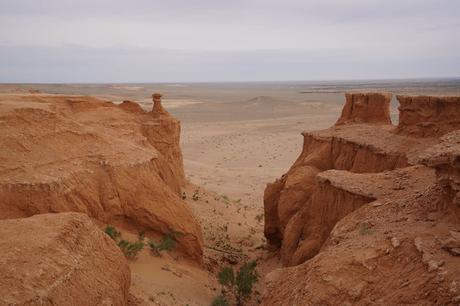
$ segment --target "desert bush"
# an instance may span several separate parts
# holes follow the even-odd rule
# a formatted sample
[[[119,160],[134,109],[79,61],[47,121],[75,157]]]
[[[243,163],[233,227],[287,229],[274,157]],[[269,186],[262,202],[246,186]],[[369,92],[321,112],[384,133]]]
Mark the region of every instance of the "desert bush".
[[[237,301],[241,301],[246,299],[251,295],[253,286],[258,281],[258,276],[256,270],[256,265],[257,265],[255,261],[250,261],[241,267],[236,277]]]
[[[104,230],[104,232],[114,240],[116,241],[121,237],[121,233],[115,227],[111,225],[108,225]]]
[[[218,280],[221,285],[226,286],[233,286],[235,281],[235,278],[233,268],[229,266],[223,268],[222,269],[218,274]]]
[[[247,300],[250,296],[252,292],[253,287],[258,280],[258,275],[256,269],[256,261],[251,261],[246,263],[241,267],[236,275],[236,277],[233,268],[228,266],[223,268],[218,274],[218,280],[221,285],[226,288],[233,294],[235,299],[238,306],[243,305],[243,302]]]
[[[139,233],[139,240],[136,242],[132,242],[122,239],[121,238],[121,232],[117,230],[114,226],[108,225],[103,231],[114,240],[117,244],[123,253],[128,259],[132,259],[136,257],[139,252],[144,248],[144,233],[142,232]]]
[[[130,242],[123,239],[119,241],[118,245],[124,254],[127,258],[131,259],[135,258],[140,251],[144,248],[144,242],[140,241],[134,242]]]
[[[177,242],[176,243],[176,238],[182,234],[179,232],[172,231],[162,236],[161,241],[157,243],[153,241],[149,241],[148,245],[151,248],[152,252],[159,256],[159,254],[160,256],[162,251],[171,251],[175,249]]]

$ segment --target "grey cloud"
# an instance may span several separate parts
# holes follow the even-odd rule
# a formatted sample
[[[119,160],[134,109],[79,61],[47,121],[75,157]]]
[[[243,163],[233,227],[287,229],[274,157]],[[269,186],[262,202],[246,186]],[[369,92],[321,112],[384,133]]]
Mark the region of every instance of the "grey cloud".
[[[458,15],[460,0],[333,0],[317,1],[295,0],[170,0],[166,1],[144,0],[131,1],[113,0],[1,0],[0,5],[0,81],[154,81],[180,81],[271,80],[445,76],[460,76],[459,58],[460,48]]]

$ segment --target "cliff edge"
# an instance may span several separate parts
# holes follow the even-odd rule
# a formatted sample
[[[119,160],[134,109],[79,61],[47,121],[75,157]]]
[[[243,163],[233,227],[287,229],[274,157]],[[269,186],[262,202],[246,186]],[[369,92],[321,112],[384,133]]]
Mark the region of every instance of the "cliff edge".
[[[4,95],[0,96],[0,205],[0,219],[21,218],[43,213],[72,211],[81,212],[104,223],[144,231],[148,235],[166,234],[173,231],[182,233],[177,238],[179,245],[178,250],[202,264],[202,236],[200,226],[189,207],[181,200],[180,196],[184,175],[181,150],[179,145],[180,135],[180,123],[166,112],[146,112],[134,102],[126,101],[119,105],[85,96],[35,95]],[[161,100],[156,107],[161,106]]]
[[[418,98],[398,97],[402,104],[399,125],[359,123],[352,120],[321,131],[304,133],[304,145],[302,153],[288,172],[266,188],[264,201],[265,213],[265,234],[270,243],[280,248],[280,256],[285,268],[267,277],[271,282],[261,305],[391,305],[411,303],[419,305],[443,305],[459,303],[460,297],[458,257],[460,253],[460,212],[459,208],[460,174],[460,136],[455,116],[460,110],[460,100],[455,97],[430,97],[428,104]],[[416,115],[407,120],[407,98],[411,101],[411,109],[417,109]],[[429,120],[419,114],[429,114]]]

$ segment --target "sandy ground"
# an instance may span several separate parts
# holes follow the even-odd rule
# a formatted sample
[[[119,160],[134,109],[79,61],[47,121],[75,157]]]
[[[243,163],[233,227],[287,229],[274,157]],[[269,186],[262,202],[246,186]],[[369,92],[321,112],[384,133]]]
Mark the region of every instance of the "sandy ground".
[[[264,290],[264,275],[279,266],[277,254],[267,251],[263,234],[263,194],[266,184],[281,176],[291,165],[300,153],[303,139],[301,131],[324,128],[334,123],[340,113],[340,104],[327,105],[318,102],[286,104],[266,98],[255,99],[254,104],[269,104],[248,111],[240,103],[210,105],[205,102],[164,100],[164,106],[175,116],[182,119],[182,147],[186,174],[189,182],[184,188],[185,201],[191,206],[202,225],[205,245],[205,270],[201,270],[171,255],[167,255],[160,258],[151,255],[148,250],[144,250],[137,260],[131,262],[133,280],[132,293],[151,305],[210,305],[213,298],[219,294],[221,289],[216,279],[216,275],[223,266],[234,266],[236,270],[240,264],[253,259],[258,260],[258,271],[260,278],[251,301],[247,305],[256,305]]]

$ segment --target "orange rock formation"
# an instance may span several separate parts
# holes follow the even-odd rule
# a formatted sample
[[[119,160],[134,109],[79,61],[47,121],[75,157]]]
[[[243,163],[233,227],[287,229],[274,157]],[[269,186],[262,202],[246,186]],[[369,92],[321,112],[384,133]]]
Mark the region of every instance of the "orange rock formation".
[[[346,93],[346,102],[341,115],[336,124],[336,125],[351,123],[374,123],[391,124],[391,121],[389,111],[389,107],[392,96],[391,94],[377,93]]]
[[[36,214],[73,211],[82,212],[105,223],[110,223],[146,231],[147,236],[177,231],[183,233],[178,238],[179,250],[196,261],[202,263],[202,238],[201,229],[192,212],[179,197],[184,176],[181,151],[179,146],[180,132],[180,123],[165,112],[157,113],[157,108],[153,109],[154,116],[149,115],[132,102],[124,102],[119,106],[90,97],[74,96],[36,95],[0,95],[0,214],[0,219],[28,217]]]
[[[460,129],[460,110],[458,106],[460,102],[460,97],[444,97],[422,96],[396,96],[400,103],[399,112],[399,121],[398,132],[415,136],[426,137],[433,137],[442,135],[450,131]]]
[[[62,213],[58,214],[44,214],[20,219],[0,220],[0,227],[0,305],[127,305],[129,288],[131,279],[129,267],[122,253],[113,241],[93,224],[89,217],[83,214],[75,213]]]
[[[342,123],[329,129],[322,131],[304,133],[304,144],[302,153],[291,168],[280,180],[268,185],[265,194],[265,235],[272,244],[281,245],[281,257],[284,265],[296,265],[316,255],[336,222],[355,208],[335,205],[336,211],[326,214],[324,210],[328,208],[322,203],[331,203],[321,198],[321,192],[324,184],[318,180],[318,173],[330,169],[337,169],[360,173],[373,172],[380,172],[408,166],[420,151],[436,143],[439,140],[410,137],[404,133],[394,134],[401,131],[401,125],[397,128],[389,124],[376,126],[365,124],[355,124],[355,117],[360,121],[363,116],[360,112],[349,112],[351,102],[357,97],[363,98],[366,102],[371,97],[377,101],[383,101],[387,109],[379,112],[388,114],[390,96],[382,95],[378,100],[379,94],[355,94],[347,96],[347,103],[340,119]],[[367,118],[367,123],[382,123],[381,117],[375,116]],[[441,112],[440,117],[447,116]],[[448,102],[455,98],[447,98]],[[369,119],[374,117],[376,121]],[[446,108],[450,113],[453,111]]]
[[[457,129],[456,120],[449,115],[460,112],[460,100],[456,98],[438,98],[430,97],[428,101],[438,101],[438,106],[407,97],[399,100],[412,101],[411,109],[418,109],[410,120],[404,113],[399,126],[359,124],[339,125],[323,131],[304,133],[305,140],[303,151],[292,167],[280,180],[268,185],[265,193],[266,235],[270,242],[280,246],[281,259],[286,266],[297,266],[276,271],[276,275],[269,275],[270,285],[264,297],[262,305],[395,305],[403,304],[432,305],[456,304],[460,299],[460,267],[457,262],[460,251],[459,203],[460,179],[460,134],[458,130],[441,137],[431,137]],[[405,102],[401,103],[402,113],[407,110]],[[428,121],[419,114],[431,114]],[[432,109],[438,110],[435,116]],[[424,124],[429,121],[436,124]]]

